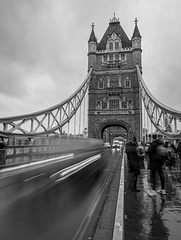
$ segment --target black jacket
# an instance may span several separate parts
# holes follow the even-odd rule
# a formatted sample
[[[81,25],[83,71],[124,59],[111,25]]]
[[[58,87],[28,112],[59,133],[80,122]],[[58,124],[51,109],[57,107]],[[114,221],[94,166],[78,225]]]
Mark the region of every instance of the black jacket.
[[[150,167],[151,169],[156,168],[162,168],[162,165],[163,167],[165,161],[168,157],[168,153],[166,149],[163,145],[163,141],[159,139],[155,140],[150,144],[149,150],[148,148],[147,152],[149,156],[150,163]]]

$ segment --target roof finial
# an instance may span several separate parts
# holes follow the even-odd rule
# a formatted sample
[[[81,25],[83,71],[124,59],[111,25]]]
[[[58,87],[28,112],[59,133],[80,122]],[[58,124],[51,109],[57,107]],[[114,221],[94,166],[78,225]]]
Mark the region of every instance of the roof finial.
[[[95,26],[93,22],[91,26],[92,28],[93,31]]]
[[[137,25],[138,19],[136,17],[134,21],[135,23],[135,25]]]

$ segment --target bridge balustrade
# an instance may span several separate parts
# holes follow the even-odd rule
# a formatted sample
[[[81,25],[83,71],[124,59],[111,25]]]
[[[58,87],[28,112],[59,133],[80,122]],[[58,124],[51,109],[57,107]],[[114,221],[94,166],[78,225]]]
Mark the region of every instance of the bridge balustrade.
[[[103,144],[102,140],[97,139],[85,138],[73,138],[75,137],[70,138],[66,137],[68,138],[57,139],[57,142],[56,142],[49,144],[42,144],[36,145],[32,144],[32,145],[11,146],[7,146],[6,150],[4,150],[5,157],[5,161],[0,163],[0,165],[4,165],[7,166],[11,165],[22,164],[37,161],[44,159],[51,158],[49,157],[54,157],[69,153],[74,153],[75,155],[82,152],[95,150],[103,148]]]

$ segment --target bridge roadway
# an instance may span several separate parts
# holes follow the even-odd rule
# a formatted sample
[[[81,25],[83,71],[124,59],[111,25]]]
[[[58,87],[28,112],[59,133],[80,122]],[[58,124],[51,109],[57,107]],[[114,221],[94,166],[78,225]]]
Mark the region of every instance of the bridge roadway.
[[[76,155],[67,153],[60,157],[56,157],[43,161],[20,165],[1,167],[0,172],[0,239],[5,240],[15,239],[22,240],[47,240],[51,239],[55,240],[84,239],[84,235],[89,231],[92,235],[95,228],[94,223],[98,221],[92,216],[96,216],[96,213],[100,213],[103,205],[111,182],[114,176],[117,166],[121,164],[121,159],[118,151],[113,153],[109,150],[98,149],[94,150],[92,149],[89,151],[76,151]]]
[[[32,166],[31,169],[25,168],[0,168],[0,239],[5,240],[15,239],[22,240],[47,240],[51,239],[56,240],[80,240],[84,239],[99,240],[111,240],[124,239],[126,240],[139,239],[159,240],[164,239],[173,240],[180,239],[181,232],[180,228],[181,216],[181,184],[180,167],[171,171],[165,170],[167,196],[158,195],[153,197],[149,196],[150,183],[149,180],[149,170],[142,169],[138,184],[142,192],[134,193],[129,188],[129,181],[130,175],[127,168],[126,156],[121,154],[121,151],[109,149],[104,149],[101,158],[99,158],[100,151],[87,152],[81,153],[74,157],[70,154],[61,158],[55,158],[52,164],[42,162],[41,165]],[[77,170],[76,166],[81,167],[78,163],[80,163],[87,158],[92,163],[84,168]],[[69,174],[74,170],[73,175]],[[123,194],[125,197],[123,202]]]

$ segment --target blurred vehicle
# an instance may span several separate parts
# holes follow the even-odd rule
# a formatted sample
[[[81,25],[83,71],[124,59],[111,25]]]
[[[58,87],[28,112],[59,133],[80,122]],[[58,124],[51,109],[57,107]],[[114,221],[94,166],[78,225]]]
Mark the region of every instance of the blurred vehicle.
[[[114,148],[120,148],[120,144],[119,140],[114,140],[112,146]]]
[[[109,142],[105,142],[104,145],[105,148],[111,148],[111,144]]]

